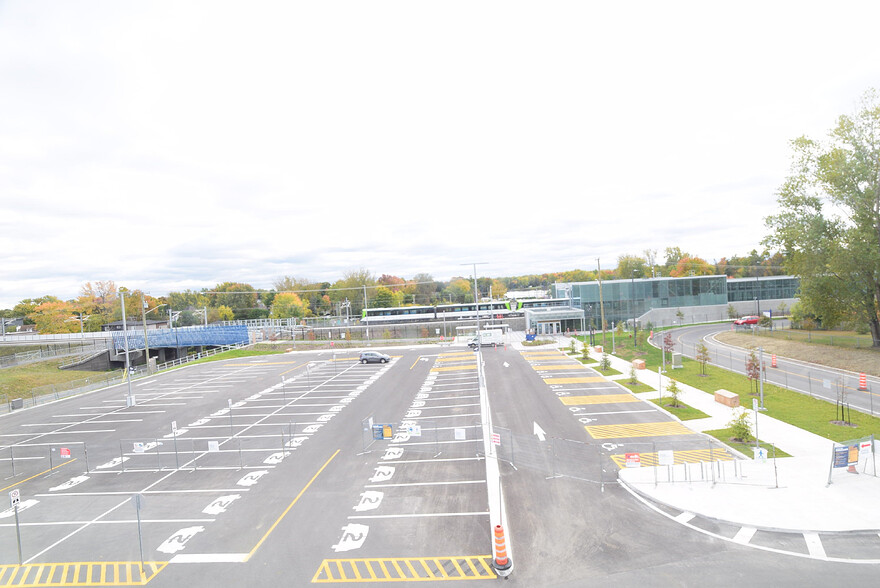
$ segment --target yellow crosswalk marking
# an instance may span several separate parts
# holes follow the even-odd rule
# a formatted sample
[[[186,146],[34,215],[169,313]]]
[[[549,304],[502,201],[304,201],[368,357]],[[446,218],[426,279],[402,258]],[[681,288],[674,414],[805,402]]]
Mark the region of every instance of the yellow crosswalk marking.
[[[668,421],[664,422],[644,423],[637,423],[606,425],[584,426],[588,433],[595,439],[661,436],[684,435],[691,435],[695,433],[677,421]]]
[[[433,581],[493,579],[498,578],[491,564],[492,555],[469,556],[398,558],[329,559],[322,561],[311,583],[325,583]]]
[[[583,365],[579,364],[569,363],[564,364],[540,365],[532,366],[536,371],[559,370],[581,370],[586,369]]]
[[[586,396],[574,396],[560,397],[562,403],[569,406],[619,403],[640,402],[640,400],[631,394],[606,394]]]
[[[432,367],[431,372],[448,372],[452,371],[475,370],[477,369],[476,362],[472,364],[468,364],[457,366]]]
[[[720,448],[714,449],[710,450],[708,449],[690,450],[674,450],[674,464],[720,461],[732,461],[736,458],[725,450]],[[658,453],[640,453],[640,461],[641,465],[646,467],[658,465]],[[616,454],[609,457],[621,468],[625,467],[625,454]]]
[[[586,376],[582,377],[562,377],[544,378],[544,382],[548,384],[566,384],[589,383],[593,383],[606,382],[607,380],[600,376],[595,377]]]
[[[46,563],[18,565],[0,565],[0,587],[5,588],[76,586],[140,586],[145,585],[167,566],[169,562],[144,562],[143,572],[140,562],[124,561],[122,562],[80,562]]]

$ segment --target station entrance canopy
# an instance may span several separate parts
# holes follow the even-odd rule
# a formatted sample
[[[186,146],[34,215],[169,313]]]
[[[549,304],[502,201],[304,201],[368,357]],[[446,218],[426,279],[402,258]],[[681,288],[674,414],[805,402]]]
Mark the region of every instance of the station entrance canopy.
[[[156,348],[166,347],[171,348],[179,347],[216,346],[244,344],[249,343],[249,335],[246,325],[224,326],[220,325],[185,327],[179,328],[147,331],[149,348]],[[128,330],[127,335],[129,351],[144,349],[144,332],[140,330]],[[125,332],[113,332],[113,343],[116,353],[122,353],[126,349]]]

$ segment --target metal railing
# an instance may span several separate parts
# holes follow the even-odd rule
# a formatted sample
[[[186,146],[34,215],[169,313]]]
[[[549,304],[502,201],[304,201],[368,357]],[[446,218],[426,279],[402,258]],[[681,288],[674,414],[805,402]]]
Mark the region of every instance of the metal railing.
[[[0,356],[0,368],[11,367],[17,365],[21,365],[58,357],[65,357],[73,355],[83,355],[86,350],[101,350],[106,349],[104,340],[96,341],[84,342],[75,346],[71,343],[58,345],[52,345],[42,346],[38,349],[20,352],[13,354]]]

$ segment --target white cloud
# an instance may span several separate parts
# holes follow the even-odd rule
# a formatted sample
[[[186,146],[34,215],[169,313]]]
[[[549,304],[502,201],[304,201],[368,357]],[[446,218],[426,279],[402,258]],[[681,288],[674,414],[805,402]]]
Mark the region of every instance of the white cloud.
[[[676,246],[710,260],[760,248],[764,217],[775,210],[775,191],[788,172],[788,140],[800,135],[822,136],[879,77],[880,57],[873,30],[880,10],[876,3],[745,2],[732,6],[699,2],[614,4],[490,2],[259,3],[193,2],[129,5],[102,1],[60,5],[18,0],[0,5],[0,196],[0,309],[43,293],[73,298],[84,282],[106,279],[159,294],[175,289],[208,287],[229,279],[266,287],[283,275],[333,280],[355,267],[408,277],[423,271],[442,279],[471,271],[461,263],[487,261],[478,271],[497,276],[594,267],[596,257],[612,268],[618,255]]]

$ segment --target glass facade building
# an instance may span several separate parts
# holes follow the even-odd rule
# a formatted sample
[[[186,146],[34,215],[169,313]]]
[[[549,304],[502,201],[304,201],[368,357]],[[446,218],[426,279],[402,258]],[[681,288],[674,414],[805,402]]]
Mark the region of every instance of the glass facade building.
[[[723,275],[709,276],[695,276],[679,278],[661,278],[602,281],[602,300],[604,304],[605,319],[608,323],[632,320],[653,309],[724,305],[737,301],[744,301],[795,298],[799,280],[790,276],[777,276],[752,279],[729,279]],[[600,308],[599,281],[588,282],[558,283],[554,285],[554,296],[570,298],[573,306],[584,309],[587,324],[600,325]]]

